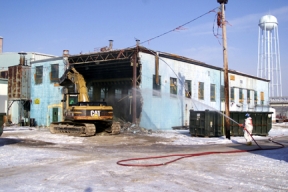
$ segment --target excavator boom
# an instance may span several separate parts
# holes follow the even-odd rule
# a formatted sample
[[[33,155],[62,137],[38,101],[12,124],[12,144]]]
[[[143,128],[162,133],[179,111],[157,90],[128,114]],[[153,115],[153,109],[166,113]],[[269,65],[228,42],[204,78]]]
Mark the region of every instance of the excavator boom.
[[[87,91],[86,82],[83,76],[73,67],[72,67],[64,73],[59,82],[61,86],[66,86],[72,83],[74,84],[77,91],[77,93],[71,93],[65,94],[65,98],[63,101],[65,102],[64,117],[65,120],[61,122],[54,122],[50,124],[50,133],[59,133],[71,135],[82,136],[91,136],[96,134],[96,126],[97,124],[97,129],[101,130],[110,129],[113,134],[118,134],[120,131],[120,124],[117,122],[113,123],[113,110],[112,106],[107,106],[106,102],[89,102],[88,92]]]

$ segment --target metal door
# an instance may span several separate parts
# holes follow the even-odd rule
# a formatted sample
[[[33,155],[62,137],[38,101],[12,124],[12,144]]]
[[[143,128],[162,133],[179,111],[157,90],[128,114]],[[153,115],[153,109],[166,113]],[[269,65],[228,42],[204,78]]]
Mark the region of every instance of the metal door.
[[[52,122],[58,122],[58,108],[53,108],[52,111]]]

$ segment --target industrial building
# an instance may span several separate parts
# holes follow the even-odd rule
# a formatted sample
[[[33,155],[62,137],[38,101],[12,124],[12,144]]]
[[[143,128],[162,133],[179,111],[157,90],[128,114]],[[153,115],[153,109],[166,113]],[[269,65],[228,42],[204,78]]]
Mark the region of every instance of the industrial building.
[[[65,54],[61,57],[54,58],[36,61],[31,61],[31,118],[36,120],[37,125],[42,126],[48,126],[51,122],[63,120],[63,114],[61,101],[63,97],[63,88],[57,84],[57,78],[61,78],[65,71],[69,66],[73,66],[78,72],[84,76],[88,90],[89,96],[91,101],[106,101],[108,105],[113,106],[115,119],[137,123],[141,127],[155,130],[159,129],[168,130],[178,126],[188,126],[189,122],[189,112],[191,109],[198,110],[204,110],[208,109],[222,111],[224,110],[224,84],[223,79],[224,73],[222,68],[213,66],[196,60],[172,54],[150,50],[141,46],[113,51],[111,41],[109,48],[103,49],[99,52],[85,54],[71,55]],[[269,80],[264,79],[242,73],[237,71],[229,70],[230,100],[230,111],[269,111]],[[68,89],[75,89],[73,86]]]
[[[1,112],[6,113],[8,110],[9,121],[13,123],[17,124],[23,120],[27,122],[29,117],[29,111],[25,110],[23,104],[27,105],[27,101],[30,100],[30,62],[48,58],[52,58],[56,56],[41,53],[29,52],[23,53],[25,52],[3,52],[3,37],[0,37],[0,87],[1,85],[0,108]],[[9,68],[11,73],[8,75]],[[10,77],[10,81],[8,80]]]

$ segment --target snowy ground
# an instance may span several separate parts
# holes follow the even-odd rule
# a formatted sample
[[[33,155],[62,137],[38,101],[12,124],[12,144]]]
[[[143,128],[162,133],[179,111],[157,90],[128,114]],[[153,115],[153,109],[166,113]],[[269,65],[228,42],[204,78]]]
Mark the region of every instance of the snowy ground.
[[[266,149],[278,146],[268,141],[268,137],[285,145],[285,148],[270,150],[261,150],[250,152],[218,154],[186,158],[167,165],[154,167],[132,167],[116,165],[117,161],[125,159],[174,154],[193,154],[212,151],[223,152],[227,151],[256,149],[258,145],[246,146],[244,137],[233,137],[228,141],[225,137],[207,138],[191,137],[188,131],[168,131],[149,134],[140,134],[127,133],[114,136],[76,137],[50,134],[46,128],[15,127],[5,127],[3,134],[0,138],[0,191],[83,191],[87,192],[106,191],[210,191],[288,191],[288,124],[274,124],[267,137],[254,136],[260,146]],[[146,162],[138,160],[130,163],[138,164],[161,163],[171,159],[153,159]]]

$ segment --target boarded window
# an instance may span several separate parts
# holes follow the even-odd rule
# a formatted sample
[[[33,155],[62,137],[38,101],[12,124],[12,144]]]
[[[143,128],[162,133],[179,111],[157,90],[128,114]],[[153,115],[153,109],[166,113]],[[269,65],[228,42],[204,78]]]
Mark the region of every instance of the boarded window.
[[[241,87],[239,90],[239,103],[243,103],[243,97],[244,97],[243,93],[243,89]]]
[[[191,93],[192,95],[191,90],[191,80],[185,80],[185,97],[187,98],[191,98]]]
[[[254,104],[256,105],[258,100],[257,91],[254,91]]]
[[[234,75],[230,75],[230,80],[234,81],[235,80],[235,76]]]
[[[156,75],[153,75],[153,96],[159,96],[160,98],[161,94],[161,76],[158,75],[158,84],[156,81]]]
[[[234,102],[235,97],[234,92],[234,87],[231,87],[230,90],[230,96],[231,94],[230,98],[231,102]]]
[[[211,84],[210,87],[210,99],[211,101],[215,101],[216,99],[216,93],[215,84]]]
[[[35,82],[35,84],[42,84],[43,76],[43,66],[36,66]]]
[[[221,85],[221,102],[225,101],[225,93],[224,95],[225,91],[224,93],[224,87],[225,86]]]
[[[51,67],[50,81],[53,82],[58,82],[59,80],[59,64],[52,64]]]
[[[250,92],[252,91],[248,90],[247,91],[247,103],[250,103],[251,98],[250,94],[251,96]]]
[[[200,100],[204,100],[204,82],[199,82],[198,85],[198,99]]]
[[[260,95],[261,99],[261,103],[263,106],[264,102],[264,92],[259,93],[262,95]]]
[[[177,95],[177,79],[175,78],[170,77],[170,94]]]

